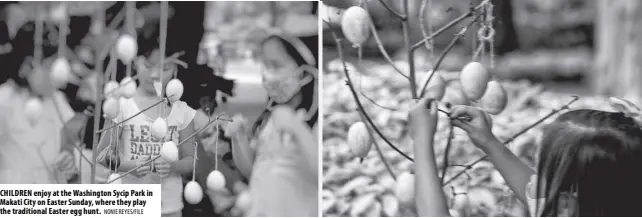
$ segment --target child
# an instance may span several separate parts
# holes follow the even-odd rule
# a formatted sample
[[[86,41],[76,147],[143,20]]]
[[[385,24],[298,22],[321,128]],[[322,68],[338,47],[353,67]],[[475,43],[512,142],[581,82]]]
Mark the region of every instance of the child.
[[[49,74],[32,69],[31,61],[29,57],[33,55],[33,29],[34,23],[30,22],[23,26],[19,26],[12,35],[5,23],[0,23],[0,38],[11,44],[12,52],[0,55],[0,66],[2,66],[0,93],[0,184],[51,184],[66,183],[76,172],[71,148],[61,145],[61,132],[63,124],[73,116],[73,112],[67,103],[64,94],[54,88],[50,82]],[[25,112],[26,101],[33,97],[39,98],[42,105],[42,111],[36,119],[31,120]],[[49,57],[43,64],[44,68],[49,67],[53,59],[51,49],[44,48],[44,55]]]
[[[637,196],[642,194],[642,179],[635,175],[637,167],[642,166],[642,129],[635,119],[627,115],[632,114],[630,110],[616,113],[596,110],[575,110],[564,113],[545,129],[542,137],[537,172],[522,162],[492,134],[484,112],[477,108],[465,106],[454,106],[450,114],[453,125],[466,131],[474,144],[488,154],[490,160],[497,168],[518,198],[528,206],[532,216],[641,216]],[[424,98],[410,114],[412,137],[415,143],[416,163],[416,199],[417,209],[420,216],[449,216],[441,185],[438,178],[432,145],[437,120],[436,103],[430,104],[430,110],[425,109],[429,101]],[[463,121],[455,118],[464,116],[470,117],[470,121]],[[630,106],[621,108],[635,108]]]
[[[126,172],[135,168],[150,159],[160,155],[160,150],[163,143],[170,140],[178,144],[195,132],[193,120],[196,112],[182,101],[177,101],[170,105],[162,103],[123,123],[117,128],[107,131],[103,134],[99,148],[101,152],[107,145],[115,146],[119,142],[117,158],[119,165],[118,172]],[[183,193],[183,185],[182,176],[192,173],[194,157],[194,140],[191,139],[179,146],[180,160],[169,164],[161,158],[136,170],[122,178],[122,182],[128,184],[162,184],[162,215],[170,217],[182,216],[183,205],[182,197]],[[161,81],[164,87],[177,71],[177,62],[167,59],[162,68],[162,74],[159,69],[161,53],[157,50],[153,50],[147,60],[140,58],[136,61],[136,68],[139,75],[139,85],[135,96],[130,99],[120,98],[120,114],[115,120],[105,122],[107,127],[120,122],[132,116],[155,103],[159,100],[154,86],[155,82]],[[151,137],[151,125],[159,117],[165,118],[168,125],[169,135],[161,140]],[[111,135],[116,135],[118,141],[112,143],[110,139]],[[108,167],[110,158],[105,158],[102,163]]]
[[[232,139],[232,153],[235,163],[242,174],[249,178],[250,194],[252,202],[252,206],[245,216],[317,216],[318,204],[318,151],[315,127],[318,114],[316,95],[316,71],[303,68],[311,62],[306,60],[299,50],[283,37],[274,35],[267,38],[260,43],[260,55],[265,68],[263,74],[263,84],[268,94],[269,100],[268,107],[255,123],[253,128],[249,127],[241,116],[237,115],[225,130],[226,135]],[[293,137],[291,141],[279,136],[285,132]],[[298,109],[299,117],[293,111]]]

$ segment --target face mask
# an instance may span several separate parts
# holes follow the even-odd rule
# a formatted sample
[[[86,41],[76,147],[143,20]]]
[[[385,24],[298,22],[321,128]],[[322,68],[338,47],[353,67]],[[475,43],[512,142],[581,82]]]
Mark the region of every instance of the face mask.
[[[293,98],[300,90],[302,86],[310,82],[312,79],[311,77],[307,77],[302,80],[298,78],[303,72],[301,68],[297,68],[297,72],[285,78],[272,78],[264,74],[263,81],[263,85],[268,94],[269,98],[278,104],[282,104],[287,102]]]

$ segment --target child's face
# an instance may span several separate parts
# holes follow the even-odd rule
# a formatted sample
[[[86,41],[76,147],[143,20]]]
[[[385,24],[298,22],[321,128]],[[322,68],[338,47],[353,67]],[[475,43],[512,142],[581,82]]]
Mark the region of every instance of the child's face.
[[[151,93],[155,93],[154,82],[162,82],[164,88],[172,78],[177,71],[177,67],[175,63],[165,63],[161,68],[156,61],[152,61],[141,59],[139,59],[137,65],[137,72],[139,76],[140,88],[146,91]]]

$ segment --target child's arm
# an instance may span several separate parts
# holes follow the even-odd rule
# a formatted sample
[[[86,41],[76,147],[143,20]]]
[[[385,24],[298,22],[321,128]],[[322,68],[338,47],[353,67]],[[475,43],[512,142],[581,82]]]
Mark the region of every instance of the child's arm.
[[[186,142],[179,146],[179,154],[182,156],[179,160],[171,163],[171,171],[183,175],[187,174],[192,173],[193,169],[194,153],[195,149],[194,145],[195,141],[195,137],[192,137],[186,141]],[[179,132],[179,141],[183,141],[187,139],[191,135],[195,132],[195,128],[193,120],[186,127],[186,128]]]
[[[447,217],[451,216],[438,174],[434,152],[434,137],[436,129],[437,119],[437,107],[436,103],[423,99],[416,108],[410,112],[409,117],[411,136],[414,142],[415,162],[415,201],[417,213],[421,217],[430,217],[434,216],[443,217]],[[431,111],[426,109],[426,104],[430,104]]]
[[[491,131],[490,122],[486,117],[486,112],[476,108],[467,106],[454,106],[451,111],[450,116],[453,125],[458,127],[467,132],[469,137],[473,143],[487,154],[492,162],[521,201],[526,205],[526,185],[529,181],[531,175],[535,174],[535,171],[525,164],[495,137]],[[470,119],[466,121],[456,119],[460,117],[469,117]]]
[[[231,144],[233,160],[237,168],[245,178],[249,178],[251,174],[253,166],[255,156],[255,152],[250,146],[250,141],[249,132],[242,126],[246,125],[244,118],[239,115],[233,118],[233,122],[229,123],[225,131],[227,136],[231,137]],[[234,127],[230,125],[238,125]]]
[[[529,181],[531,176],[535,174],[535,170],[530,167],[523,162],[502,143],[495,138],[495,140],[489,143],[484,151],[488,154],[490,160],[504,178],[509,186],[520,200],[525,204],[527,204],[526,197],[526,185]]]

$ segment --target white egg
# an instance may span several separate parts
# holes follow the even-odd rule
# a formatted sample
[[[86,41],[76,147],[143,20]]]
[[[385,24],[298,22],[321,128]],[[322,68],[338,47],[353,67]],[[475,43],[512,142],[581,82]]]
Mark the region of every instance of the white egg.
[[[179,100],[182,96],[184,89],[184,87],[181,81],[177,79],[173,79],[168,82],[168,83],[166,87],[166,95],[172,103]]]
[[[51,78],[53,83],[56,88],[59,88],[67,84],[71,78],[71,66],[69,62],[64,58],[58,58],[53,62],[52,67],[52,74]]]
[[[33,123],[37,121],[41,115],[43,110],[43,106],[41,100],[35,97],[31,97],[26,101],[25,108],[25,114],[27,117],[29,121]]]
[[[408,172],[402,172],[397,178],[395,190],[395,194],[401,204],[408,206],[414,205],[415,192],[415,179],[414,175]]]
[[[152,125],[152,137],[159,139],[160,139],[164,138],[167,134],[168,130],[168,127],[166,122],[165,119],[159,117],[159,118],[156,119]]]
[[[187,202],[191,204],[196,204],[200,203],[203,197],[203,191],[201,187],[198,183],[194,181],[191,181],[186,184],[184,191],[184,197]]]
[[[136,39],[132,36],[128,34],[125,34],[121,35],[117,42],[116,47],[116,51],[118,55],[119,58],[125,63],[130,63],[135,57],[138,51],[137,48],[138,50]]]
[[[117,99],[113,98],[109,98],[104,102],[103,106],[103,110],[105,119],[111,120],[116,118],[118,116],[119,112],[119,103]]]
[[[135,95],[137,87],[137,85],[135,81],[130,77],[126,77],[121,80],[120,85],[122,87],[120,91],[123,97],[127,98],[131,98]]]
[[[119,91],[120,86],[118,82],[114,81],[110,81],[106,83],[104,87],[104,93],[105,97],[112,98],[117,98],[119,94],[120,90]]]
[[[224,175],[219,171],[218,170],[214,170],[208,175],[207,180],[207,188],[213,191],[221,190],[225,188],[226,182]]]
[[[251,204],[251,200],[250,195],[248,191],[243,191],[238,195],[235,203],[235,207],[246,213],[249,211]]]
[[[160,154],[163,159],[169,162],[174,162],[178,160],[179,158],[179,153],[177,145],[173,141],[164,142],[161,148]]]
[[[108,184],[122,184],[122,179],[118,177],[122,176],[121,175],[117,173],[113,173],[109,175],[107,182],[112,182]]]

